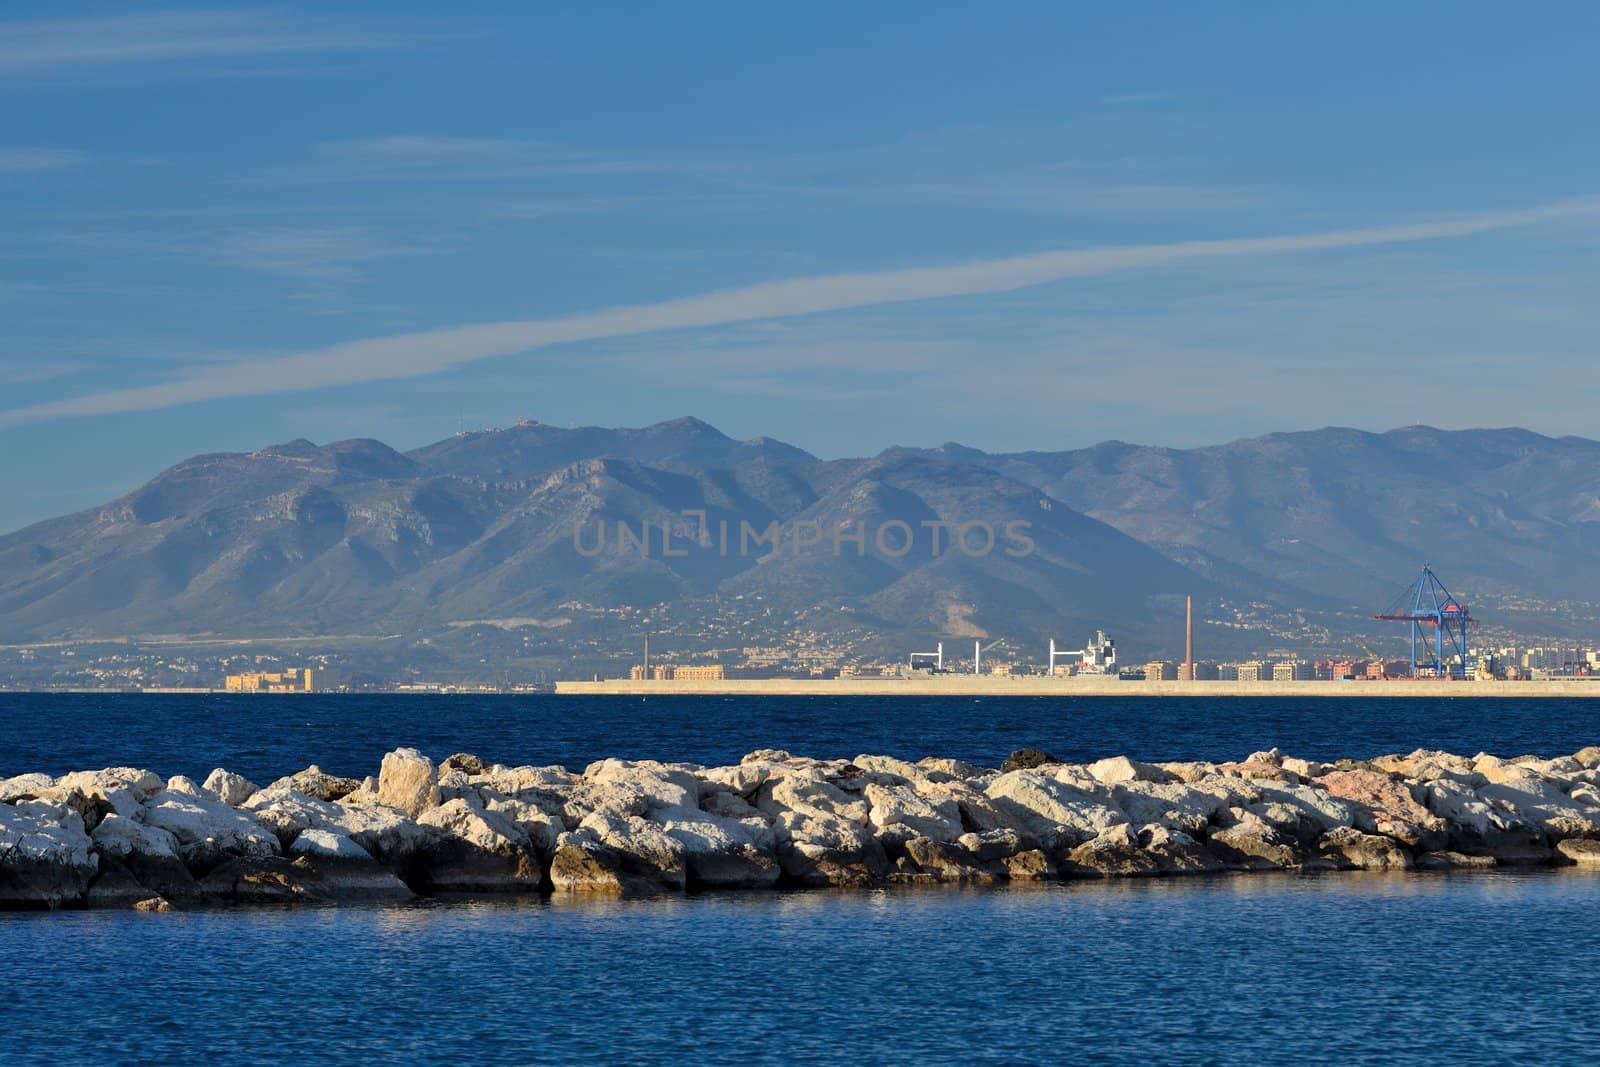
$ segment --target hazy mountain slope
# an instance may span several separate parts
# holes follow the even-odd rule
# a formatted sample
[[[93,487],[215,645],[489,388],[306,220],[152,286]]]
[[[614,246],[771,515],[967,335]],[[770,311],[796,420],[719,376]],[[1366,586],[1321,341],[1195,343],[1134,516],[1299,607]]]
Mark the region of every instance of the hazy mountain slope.
[[[1600,443],[1577,438],[1552,439],[1521,430],[1444,431],[1412,426],[1382,434],[1340,429],[1274,435],[1192,450],[1140,447],[1115,442],[1072,452],[995,455],[986,460],[995,469],[1028,482],[1220,582],[1280,595],[1303,595],[1377,611],[1428,561],[1451,583],[1496,598],[1521,594],[1553,599],[1600,599],[1594,576],[1600,575]]]
[[[815,458],[802,450],[764,437],[738,442],[698,419],[682,418],[639,429],[565,428],[527,421],[506,429],[467,433],[415,450],[408,455],[420,468],[431,473],[494,479],[533,477],[581,460],[595,458],[627,459],[655,465],[683,465],[693,467],[728,467],[756,460],[808,464]]]
[[[929,450],[892,449],[872,459],[822,461],[774,440],[735,441],[692,418],[637,430],[565,429],[534,424],[458,437],[403,455],[375,441],[293,442],[247,454],[203,455],[179,464],[119,500],[0,537],[0,641],[169,632],[230,634],[423,633],[467,621],[542,616],[574,602],[600,609],[670,603],[689,611],[756,611],[775,618],[850,619],[889,633],[1061,635],[1104,624],[1129,634],[1156,633],[1170,650],[1178,595],[1263,604],[1261,611],[1357,620],[1385,606],[1426,560],[1473,605],[1556,631],[1573,622],[1557,601],[1600,601],[1600,443],[1507,430],[1445,432],[1416,426],[1383,434],[1337,429],[1275,435],[1186,451],[1112,443],[1061,453],[988,454],[956,444]],[[877,532],[900,522],[915,535],[911,552],[886,551]],[[981,546],[987,528],[998,540],[989,551],[963,551],[949,540],[963,522]],[[832,530],[861,525],[867,544],[832,546]],[[1022,523],[1030,550],[1008,554],[1007,524]],[[740,540],[776,525],[779,547]],[[938,554],[926,523],[944,523]]]

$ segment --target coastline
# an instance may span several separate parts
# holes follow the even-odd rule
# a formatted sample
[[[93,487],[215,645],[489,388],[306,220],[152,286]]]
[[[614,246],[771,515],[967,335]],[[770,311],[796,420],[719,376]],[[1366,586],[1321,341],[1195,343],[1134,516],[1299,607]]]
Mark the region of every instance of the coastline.
[[[1124,681],[1115,677],[1078,675],[1068,677],[947,674],[917,678],[895,677],[853,677],[828,679],[610,680],[555,682],[557,695],[684,695],[1053,697],[1178,697],[1201,698],[1260,697],[1458,698],[1600,698],[1600,679],[1583,678],[1508,682],[1418,680],[1328,681]]]

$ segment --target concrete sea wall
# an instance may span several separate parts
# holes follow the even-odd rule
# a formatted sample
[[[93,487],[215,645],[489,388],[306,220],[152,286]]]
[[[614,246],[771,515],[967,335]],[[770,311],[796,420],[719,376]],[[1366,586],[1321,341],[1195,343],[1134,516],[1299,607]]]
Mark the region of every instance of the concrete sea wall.
[[[1415,698],[1600,697],[1600,679],[1582,679],[1498,682],[1415,680],[1353,681],[1123,681],[1114,677],[1078,676],[1064,677],[951,674],[916,678],[855,677],[827,679],[626,680],[558,681],[555,688],[559,694],[618,695],[682,694],[707,695],[861,696],[865,695],[936,696],[1081,697],[1104,696],[1133,697],[1316,697]]]

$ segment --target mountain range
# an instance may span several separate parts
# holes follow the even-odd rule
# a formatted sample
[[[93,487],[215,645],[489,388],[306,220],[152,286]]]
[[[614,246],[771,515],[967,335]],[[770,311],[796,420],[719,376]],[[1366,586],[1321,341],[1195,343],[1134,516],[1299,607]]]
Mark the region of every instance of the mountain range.
[[[1448,431],[1414,426],[1379,434],[1341,428],[1278,434],[1189,450],[1111,443],[1060,452],[991,453],[955,444],[928,449],[893,448],[871,458],[825,460],[768,437],[738,441],[687,417],[640,429],[567,428],[535,423],[456,436],[403,454],[373,439],[315,445],[303,439],[249,453],[197,455],[110,503],[0,536],[0,643],[202,633],[232,637],[442,633],[477,624],[503,628],[584,613],[615,618],[656,609],[690,628],[716,618],[720,643],[777,640],[797,629],[897,649],[924,638],[1003,639],[1019,645],[1079,637],[1099,625],[1141,643],[1150,654],[1179,652],[1182,596],[1194,594],[1208,621],[1207,640],[1226,650],[1302,638],[1336,645],[1342,632],[1360,632],[1429,563],[1487,624],[1524,634],[1572,635],[1593,626],[1600,588],[1600,442],[1513,429]]]

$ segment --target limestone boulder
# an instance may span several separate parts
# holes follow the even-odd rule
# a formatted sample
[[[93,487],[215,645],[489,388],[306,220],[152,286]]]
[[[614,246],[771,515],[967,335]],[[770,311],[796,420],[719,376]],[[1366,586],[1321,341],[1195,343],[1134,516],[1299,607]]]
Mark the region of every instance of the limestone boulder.
[[[318,829],[307,829],[297,835],[287,851],[290,856],[309,856],[314,858],[372,862],[373,858],[351,838],[331,831]]]
[[[1154,764],[1174,780],[1179,782],[1192,783],[1221,773],[1217,764],[1204,761],[1170,761]]]
[[[890,862],[881,842],[863,827],[862,821],[826,813],[815,807],[784,809],[773,824],[777,859],[787,879],[802,886],[866,886],[882,881],[890,871]]]
[[[1095,797],[1031,770],[1017,770],[1001,775],[988,784],[985,794],[994,805],[1019,820],[1033,837],[1043,843],[1048,851],[1055,848],[1072,848],[1117,824],[1127,822],[1127,818],[1120,810],[1102,802]]]
[[[863,796],[870,805],[869,823],[879,831],[898,826],[908,828],[914,835],[938,841],[953,841],[964,832],[958,803],[951,798],[923,796],[908,786],[891,786],[867,784]]]
[[[577,829],[613,852],[618,858],[624,880],[631,888],[680,891],[687,887],[687,848],[682,840],[667,831],[661,824],[639,816],[619,816],[597,811],[586,817]]]
[[[1600,837],[1600,807],[1583,803],[1565,792],[1555,783],[1541,778],[1529,777],[1487,784],[1476,790],[1477,797],[1493,808],[1513,813],[1518,821],[1538,827],[1553,841],[1569,837]]]
[[[1408,785],[1378,771],[1366,770],[1337,770],[1318,778],[1317,787],[1348,803],[1354,811],[1354,826],[1365,833],[1388,836],[1412,848],[1432,850],[1442,847],[1448,837],[1446,823],[1416,799]]]
[[[362,782],[357,779],[330,774],[315,764],[291,775],[280,778],[269,784],[266,789],[289,790],[323,801],[337,801],[361,787]]]
[[[58,778],[55,783],[56,788],[65,791],[75,790],[90,796],[101,796],[109,798],[115,793],[120,792],[130,796],[135,803],[140,803],[160,792],[165,786],[165,782],[158,776],[148,770],[126,767],[114,767],[100,770],[74,772]],[[128,814],[117,807],[119,814]]]
[[[243,776],[228,771],[222,768],[216,768],[207,777],[202,785],[203,790],[230,806],[237,807],[242,805],[261,788]]]
[[[200,887],[214,902],[244,905],[275,905],[390,902],[408,900],[413,894],[396,876],[369,860],[351,860],[304,854],[292,857],[235,858],[219,866],[200,880]]]
[[[192,888],[193,880],[180,854],[179,842],[171,833],[159,827],[111,813],[103,818],[91,834],[92,846],[101,857],[103,866],[115,865],[146,890],[138,900],[155,893],[175,899],[184,895]],[[102,897],[110,893],[110,886],[102,888]]]
[[[0,780],[0,804],[12,804],[19,800],[37,799],[47,790],[52,790],[56,782],[52,776],[40,773],[29,773]]]
[[[775,819],[785,814],[795,814],[818,819],[837,820],[865,827],[870,817],[870,804],[861,796],[848,793],[814,772],[787,775],[771,780],[758,790],[756,807],[770,818]]]
[[[1220,861],[1232,869],[1245,870],[1287,869],[1299,866],[1303,857],[1293,841],[1255,814],[1240,808],[1231,808],[1227,814],[1229,825],[1212,829],[1205,843]]]
[[[550,880],[554,892],[563,894],[596,895],[614,895],[624,893],[628,887],[624,878],[621,854],[601,844],[586,832],[564,832],[558,839],[551,861]]]
[[[1137,837],[1140,848],[1153,859],[1162,874],[1190,874],[1213,873],[1227,869],[1226,865],[1194,835],[1165,824],[1156,823],[1140,827]]]
[[[1447,850],[1420,853],[1415,857],[1414,867],[1419,870],[1439,871],[1444,870],[1491,870],[1499,864],[1492,856],[1482,855],[1471,855]]]
[[[1332,768],[1325,763],[1290,757],[1283,757],[1281,764],[1282,769],[1290,772],[1303,781],[1307,781],[1319,777]]]
[[[1206,788],[1174,781],[1158,782],[1130,779],[1115,787],[1111,794],[1111,802],[1135,825],[1158,823],[1193,834],[1200,832],[1235,799],[1235,795],[1221,788]]]
[[[1581,867],[1594,869],[1600,867],[1600,841],[1589,839],[1568,839],[1559,842],[1556,847],[1557,852],[1563,861]]]
[[[526,835],[534,849],[542,856],[549,856],[554,849],[556,840],[568,828],[562,814],[552,814],[537,802],[519,797],[508,797],[490,789],[480,789],[480,803],[486,811],[500,814],[509,819]]]
[[[432,846],[441,834],[435,827],[422,825],[400,810],[377,804],[353,803],[349,796],[337,802],[321,801],[293,791],[275,787],[253,794],[244,807],[286,847],[306,831],[316,829],[347,837],[384,864],[393,868],[405,868],[420,853]]]
[[[1091,763],[1087,768],[1090,777],[1103,784],[1110,785],[1132,782],[1159,783],[1173,781],[1173,776],[1157,765],[1135,761],[1125,756],[1117,756]]]
[[[1572,756],[1573,760],[1581,767],[1589,770],[1600,769],[1600,745],[1584,747]]]
[[[151,772],[129,767],[116,767],[93,771],[76,772],[59,777],[49,792],[40,794],[41,798],[63,800],[74,805],[86,818],[86,825],[92,826],[103,814],[113,811],[122,816],[132,818],[138,817],[141,804],[163,790],[166,782]]]
[[[776,834],[762,818],[723,819],[698,810],[683,809],[675,814],[668,809],[659,813],[662,831],[682,848],[687,888],[765,888],[774,884],[782,874],[778,861]]]
[[[417,823],[440,832],[413,857],[412,875],[438,891],[484,891],[488,892],[537,890],[542,882],[542,867],[539,856],[525,832],[501,812],[490,812],[466,799],[456,799],[424,811]]]
[[[381,804],[399,809],[416,818],[441,803],[437,770],[430,758],[413,748],[402,748],[385,754],[381,764],[378,782],[378,799]]]
[[[1335,829],[1354,825],[1357,815],[1352,804],[1316,786],[1269,781],[1259,781],[1255,783],[1262,796],[1261,804],[1272,803],[1292,807],[1299,813],[1299,819],[1313,837]],[[1245,804],[1247,808],[1255,809],[1255,805]]]
[[[1392,838],[1365,833],[1350,826],[1341,826],[1329,831],[1317,843],[1322,853],[1343,865],[1347,864],[1363,870],[1405,870],[1413,868],[1411,853]]]
[[[1551,855],[1545,831],[1539,826],[1525,819],[1511,806],[1482,799],[1471,787],[1450,779],[1437,779],[1423,785],[1427,807],[1445,822],[1448,851],[1490,857],[1511,864],[1544,863]]]
[[[438,769],[441,777],[454,772],[460,772],[470,777],[487,774],[491,766],[475,754],[463,753],[455,753],[445,758],[440,764]]]
[[[1106,829],[1090,840],[1071,850],[1060,866],[1062,875],[1093,876],[1146,876],[1161,873],[1160,866],[1154,857],[1142,847],[1138,838],[1128,824],[1122,823]]]
[[[888,756],[861,754],[851,760],[851,764],[871,773],[890,776],[910,782],[930,778],[930,771],[915,763]],[[952,776],[938,774],[939,777],[947,779]]]
[[[143,819],[146,824],[167,831],[177,841],[180,855],[191,871],[209,869],[228,857],[261,858],[279,855],[280,847],[277,837],[247,813],[236,810],[211,797],[164,792],[143,806]]]
[[[917,761],[917,766],[923,769],[926,776],[932,780],[966,781],[986,773],[984,769],[964,761],[942,757],[927,757]]]
[[[944,884],[992,884],[1006,879],[1003,866],[998,863],[981,863],[958,842],[931,839],[926,837],[914,837],[903,843],[902,854],[895,859],[897,880],[915,883],[921,881]]]
[[[65,825],[52,819],[42,810],[32,810],[25,801],[22,805],[0,804],[0,908],[57,907],[82,900],[91,881],[98,872],[99,861],[79,819],[74,825]]]

